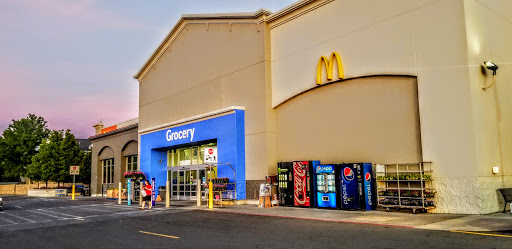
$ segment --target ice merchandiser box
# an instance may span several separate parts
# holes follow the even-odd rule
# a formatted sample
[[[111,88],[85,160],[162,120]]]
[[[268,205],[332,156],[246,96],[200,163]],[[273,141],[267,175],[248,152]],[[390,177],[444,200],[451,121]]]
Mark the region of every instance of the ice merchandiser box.
[[[294,202],[294,206],[299,207],[315,207],[316,205],[314,191],[316,187],[316,181],[314,173],[314,167],[320,164],[320,161],[293,161],[293,176]]]
[[[316,182],[317,180],[316,187],[316,193],[317,207],[322,208],[337,208],[336,195],[336,184],[335,169],[335,165],[317,165],[315,168]]]
[[[281,206],[294,206],[294,197],[293,174],[293,162],[278,162],[278,182],[279,198],[279,202]]]
[[[374,210],[373,199],[372,168],[371,163],[348,163],[339,165],[337,170],[339,170],[339,198],[341,202],[341,208],[351,210]]]

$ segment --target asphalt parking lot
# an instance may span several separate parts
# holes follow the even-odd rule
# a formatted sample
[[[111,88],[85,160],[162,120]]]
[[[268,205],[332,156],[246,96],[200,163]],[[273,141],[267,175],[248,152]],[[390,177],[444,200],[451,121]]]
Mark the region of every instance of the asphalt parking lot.
[[[4,201],[4,206],[0,213],[0,231],[9,231],[21,229],[28,229],[35,228],[79,223],[115,219],[137,216],[157,214],[165,210],[161,207],[155,207],[151,210],[142,210],[138,209],[138,202],[129,207],[126,203],[120,205],[113,201],[107,201],[102,198],[77,198],[73,200],[69,197],[41,198],[35,198],[24,196],[12,196],[10,197],[3,197]],[[174,212],[171,210],[166,210],[166,212]]]
[[[139,210],[137,204],[130,206],[101,198],[79,198],[73,201],[69,197],[37,198],[19,197],[4,197],[5,203],[4,210],[0,212],[0,248],[183,248],[451,248],[510,248],[511,235],[490,235],[460,233],[448,231],[417,229],[411,227],[373,224],[361,222],[338,222],[329,220],[305,219],[292,217],[230,212],[240,208],[251,211],[250,207],[217,208],[213,210],[175,203],[171,208],[163,208],[162,203],[150,210]],[[323,212],[317,209],[283,209],[286,213],[295,210],[302,211]]]

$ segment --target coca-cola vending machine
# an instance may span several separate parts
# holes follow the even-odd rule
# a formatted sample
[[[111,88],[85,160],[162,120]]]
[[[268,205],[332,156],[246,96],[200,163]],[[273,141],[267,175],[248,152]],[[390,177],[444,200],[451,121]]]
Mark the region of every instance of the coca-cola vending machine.
[[[320,164],[320,161],[293,161],[293,171],[294,193],[294,206],[301,207],[316,207],[315,195],[316,183],[316,178],[314,172],[314,167]]]
[[[293,176],[293,162],[278,162],[278,174],[279,198],[279,202],[281,206],[294,206],[294,199]]]

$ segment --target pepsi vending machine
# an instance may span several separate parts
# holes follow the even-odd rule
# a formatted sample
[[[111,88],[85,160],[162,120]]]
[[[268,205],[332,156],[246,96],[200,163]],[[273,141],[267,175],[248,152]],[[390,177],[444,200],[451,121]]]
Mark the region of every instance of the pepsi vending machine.
[[[373,197],[372,174],[372,167],[371,163],[351,163],[347,164],[342,164],[338,167],[340,179],[340,187],[339,194],[341,202],[341,208],[353,210],[357,209],[366,210],[373,210]]]
[[[316,188],[316,193],[317,207],[322,208],[337,208],[336,199],[336,188],[335,165],[317,165],[315,168],[315,172],[317,181]]]
[[[294,206],[299,207],[315,207],[316,205],[314,191],[316,187],[316,181],[314,173],[314,167],[320,164],[320,161],[294,161],[293,164],[294,202]]]
[[[293,168],[293,162],[278,162],[278,179],[279,201],[280,205],[285,206],[293,206],[294,204]]]

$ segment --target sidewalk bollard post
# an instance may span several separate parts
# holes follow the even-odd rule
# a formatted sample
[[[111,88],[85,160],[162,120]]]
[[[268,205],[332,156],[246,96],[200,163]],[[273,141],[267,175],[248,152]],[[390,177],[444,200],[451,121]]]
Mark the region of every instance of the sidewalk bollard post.
[[[72,200],[75,200],[75,175],[73,175],[73,179],[72,194]],[[16,185],[13,186],[16,187]]]
[[[118,195],[118,204],[121,204],[122,198],[122,184],[120,180],[119,184]]]
[[[165,206],[166,208],[170,207],[170,181],[166,181],[166,191],[165,202]]]
[[[209,185],[209,190],[208,201],[208,205],[209,209],[213,209],[213,185],[211,180],[210,178]]]
[[[197,205],[198,207],[201,206],[202,199],[201,190],[201,182],[198,178],[196,181],[196,189]]]

